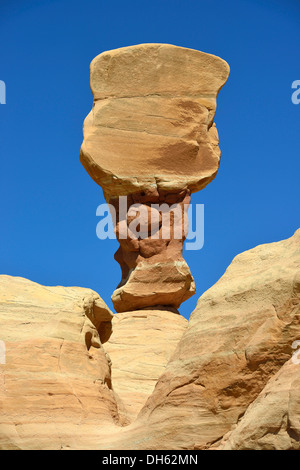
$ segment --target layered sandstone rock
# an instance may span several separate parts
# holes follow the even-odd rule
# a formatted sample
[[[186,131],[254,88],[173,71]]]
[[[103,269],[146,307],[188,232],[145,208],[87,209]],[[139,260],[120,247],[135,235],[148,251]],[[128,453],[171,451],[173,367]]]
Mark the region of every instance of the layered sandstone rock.
[[[178,308],[181,303],[195,293],[195,285],[188,267],[182,257],[182,247],[187,234],[187,223],[176,219],[169,223],[171,234],[163,237],[162,229],[167,223],[163,219],[151,235],[150,219],[144,223],[147,229],[147,235],[133,233],[129,225],[131,204],[139,203],[144,212],[151,212],[150,204],[177,204],[179,212],[186,213],[191,193],[203,189],[216,175],[219,167],[220,157],[218,134],[213,120],[215,115],[217,95],[229,76],[229,65],[218,57],[198,51],[165,44],[143,44],[102,53],[91,62],[91,87],[94,99],[93,109],[84,122],[84,137],[80,157],[82,163],[95,182],[103,188],[104,196],[114,212],[122,196],[128,196],[127,213],[121,217],[118,211],[115,220],[116,233],[121,246],[116,255],[116,260],[121,264],[122,280],[112,298],[116,311],[121,312],[161,304]],[[173,231],[179,229],[180,236],[174,238]],[[162,211],[158,209],[158,218],[162,218]],[[126,230],[125,239],[119,236]],[[143,225],[144,216],[139,216]]]
[[[223,437],[239,423],[226,444],[226,448],[282,448],[299,449],[299,443],[299,365],[286,364],[295,352],[293,348],[294,342],[300,339],[300,230],[291,238],[281,242],[257,247],[236,257],[219,282],[201,297],[192,315],[187,329],[164,373],[160,378],[153,393],[142,410],[136,422],[122,438],[121,446],[125,448],[170,449],[200,449],[217,448]],[[255,402],[243,419],[239,421],[253,401]]]
[[[299,362],[300,320],[300,229],[292,238],[278,243],[260,246],[236,257],[219,282],[201,297],[188,325],[175,311],[146,309],[118,314],[114,317],[98,295],[89,289],[40,286],[24,279],[0,275],[0,337],[6,347],[6,364],[0,363],[0,449],[140,449],[293,450],[299,450],[300,428],[300,366]]]
[[[229,76],[229,65],[218,57],[198,51],[166,44],[142,44],[105,52],[96,57],[91,64],[91,87],[94,98],[94,106],[84,123],[84,140],[81,152],[81,161],[94,180],[103,188],[107,201],[112,197],[156,189],[171,191],[188,188],[192,191],[198,191],[208,184],[215,175],[218,169],[220,156],[216,129],[213,123],[216,107],[216,97]]]
[[[55,449],[75,447],[79,439],[84,448],[87,440],[90,446],[95,436],[99,435],[99,423],[108,430],[119,424],[118,407],[111,385],[110,361],[101,343],[102,332],[111,321],[112,313],[97,294],[89,289],[56,287],[44,287],[25,279],[6,276],[0,276],[0,339],[5,343],[6,353],[5,364],[0,364],[0,449]]]
[[[105,349],[111,360],[112,367],[111,372],[114,391],[122,402],[124,408],[119,407],[124,422],[128,424],[134,420],[153,391],[158,380],[174,352],[178,343],[187,327],[187,320],[180,315],[164,309],[158,310],[145,309],[140,311],[122,313],[114,315],[112,323],[112,334],[105,345]]]
[[[0,417],[0,449],[79,449],[107,448],[115,442],[124,425],[128,425],[137,415],[151,393],[187,326],[187,320],[173,312],[161,310],[148,310],[119,314],[114,317],[100,297],[90,289],[63,287],[45,287],[24,279],[0,275],[0,342]]]
[[[275,376],[271,379],[255,401],[250,405],[245,414],[238,423],[234,430],[228,433],[223,440],[220,446],[220,450],[300,450],[300,361],[294,364],[291,360],[284,365]]]

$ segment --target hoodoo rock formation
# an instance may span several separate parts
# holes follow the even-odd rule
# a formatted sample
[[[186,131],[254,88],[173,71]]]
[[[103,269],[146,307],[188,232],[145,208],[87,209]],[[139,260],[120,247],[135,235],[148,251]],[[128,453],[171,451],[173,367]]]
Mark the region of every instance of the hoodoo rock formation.
[[[182,247],[187,234],[187,209],[190,202],[190,194],[202,189],[213,180],[219,168],[220,154],[217,129],[213,121],[216,108],[216,97],[229,76],[229,65],[218,57],[194,50],[163,44],[143,44],[102,53],[91,62],[91,87],[94,98],[93,108],[84,123],[84,139],[81,150],[81,162],[95,182],[101,186],[106,200],[116,213],[115,228],[120,247],[115,256],[122,269],[122,279],[112,298],[116,312],[122,312],[147,307],[162,305],[178,308],[182,302],[195,293],[194,280],[186,263],[182,257]],[[125,210],[118,210],[126,195]],[[131,228],[138,228],[138,233]]]

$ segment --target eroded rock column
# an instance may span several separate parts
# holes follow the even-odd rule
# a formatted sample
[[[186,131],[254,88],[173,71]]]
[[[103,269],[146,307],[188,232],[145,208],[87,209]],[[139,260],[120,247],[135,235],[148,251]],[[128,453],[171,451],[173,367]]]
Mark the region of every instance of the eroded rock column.
[[[183,245],[188,229],[187,211],[190,201],[190,194],[189,189],[171,194],[157,191],[137,193],[126,198],[122,197],[110,201],[115,209],[116,217],[116,233],[120,246],[114,257],[119,262],[122,272],[122,279],[112,298],[116,311],[120,312],[158,305],[169,306],[177,309],[181,303],[195,293],[195,284],[187,264],[182,256]],[[121,204],[128,204],[120,211]]]
[[[186,215],[191,193],[201,190],[215,178],[219,167],[220,155],[217,130],[213,121],[215,115],[217,94],[226,81],[229,73],[229,66],[221,58],[194,50],[163,44],[145,44],[105,52],[94,59],[91,64],[91,87],[94,98],[93,108],[84,123],[84,139],[81,150],[81,162],[91,176],[103,189],[105,198],[115,215],[115,228],[120,247],[115,256],[121,267],[122,279],[112,297],[116,311],[120,312],[161,305],[177,309],[181,303],[195,293],[195,285],[189,269],[182,256],[182,247],[187,234],[187,219]]]

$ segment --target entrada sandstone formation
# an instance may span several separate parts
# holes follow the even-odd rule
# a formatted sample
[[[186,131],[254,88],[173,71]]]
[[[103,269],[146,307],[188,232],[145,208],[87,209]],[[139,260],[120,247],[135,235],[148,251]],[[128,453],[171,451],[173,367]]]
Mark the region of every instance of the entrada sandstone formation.
[[[0,309],[1,339],[6,345],[6,364],[0,364],[0,449],[140,449],[275,450],[300,450],[300,363],[292,359],[295,355],[294,343],[300,339],[300,229],[291,239],[257,247],[236,257],[219,282],[201,297],[189,323],[171,311],[147,309],[113,315],[98,295],[89,289],[40,286],[24,279],[0,275]]]
[[[202,189],[213,180],[219,168],[220,154],[217,129],[213,121],[216,108],[216,97],[229,76],[229,65],[218,57],[194,50],[163,44],[143,44],[102,53],[91,62],[91,87],[94,99],[93,108],[84,123],[84,139],[81,150],[81,162],[95,182],[103,188],[105,198],[116,213],[115,228],[120,247],[115,256],[122,269],[122,279],[112,298],[116,311],[121,312],[160,305],[170,306],[177,309],[181,303],[195,293],[194,280],[186,263],[182,257],[182,247],[187,234],[187,209],[190,202],[190,194]],[[130,224],[135,218],[141,222],[138,235],[131,230]],[[127,196],[126,214],[118,209],[121,196]],[[168,207],[171,223],[163,216],[166,210],[159,207],[163,204]],[[169,234],[164,233],[165,226],[170,227]],[[173,212],[174,206],[178,208],[177,217]]]
[[[122,269],[122,279],[112,298],[117,312],[114,316],[98,294],[89,289],[70,287],[45,287],[24,279],[0,275],[0,449],[197,450],[300,450],[300,229],[289,240],[257,247],[237,256],[219,281],[200,298],[188,323],[176,310],[195,290],[193,278],[182,256],[182,248],[187,232],[187,211],[192,193],[205,187],[217,174],[220,156],[216,127],[213,123],[217,94],[228,77],[229,69],[224,61],[208,54],[167,45],[148,44],[103,53],[91,64],[91,82],[95,106],[85,121],[81,160],[90,175],[102,187],[114,220],[115,230],[120,246],[115,257]]]

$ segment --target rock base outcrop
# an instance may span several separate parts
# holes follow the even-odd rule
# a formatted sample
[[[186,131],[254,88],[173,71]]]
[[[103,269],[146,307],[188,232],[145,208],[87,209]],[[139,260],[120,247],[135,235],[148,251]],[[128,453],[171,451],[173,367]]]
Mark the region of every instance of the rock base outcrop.
[[[159,377],[164,370],[187,326],[187,320],[172,311],[162,309],[118,314],[114,316],[98,294],[89,289],[66,287],[45,287],[24,279],[0,275],[0,339],[5,348],[3,359],[0,364],[0,449],[69,449],[109,447],[113,437],[136,417],[154,388]]]
[[[276,243],[257,247],[236,257],[220,281],[200,298],[189,324],[175,312],[157,308],[113,315],[98,295],[89,289],[40,286],[24,279],[0,276],[0,339],[6,345],[5,364],[0,363],[0,449],[134,449],[286,450],[300,450],[300,353],[296,349],[300,344],[300,229],[292,238]]]
[[[112,335],[105,345],[105,349],[111,360],[112,367],[111,372],[114,391],[122,402],[123,406],[122,419],[127,425],[135,419],[153,391],[158,380],[172,356],[188,324],[187,320],[179,314],[161,308],[161,310],[146,309],[138,311],[115,314],[112,323]]]
[[[89,289],[56,287],[44,287],[24,279],[0,275],[0,338],[5,344],[5,364],[0,365],[0,449],[58,449],[70,446],[85,433],[90,434],[91,429],[102,423],[109,427],[119,423],[118,408],[111,385],[110,363],[101,343],[100,335],[102,323],[111,321],[112,313],[97,294]]]
[[[300,339],[300,229],[292,238],[276,243],[259,246],[236,257],[222,278],[199,299],[197,306],[190,319],[189,325],[165,370],[131,430],[121,443],[126,448],[144,448],[144,441],[149,449],[203,449],[232,448],[271,449],[276,448],[299,449],[299,364],[290,363],[295,354],[294,343]],[[225,445],[222,440],[226,434],[228,439]]]

